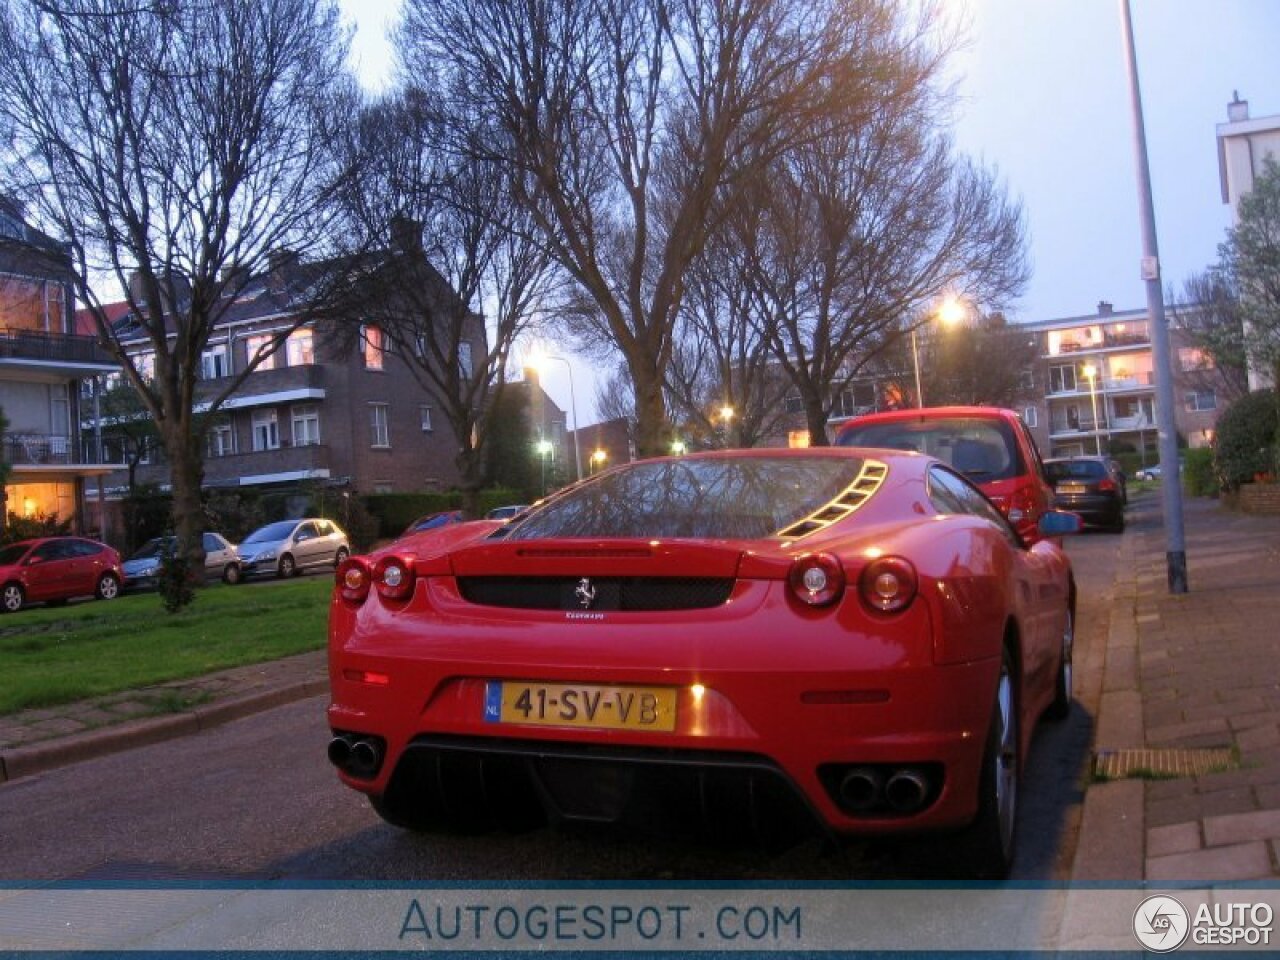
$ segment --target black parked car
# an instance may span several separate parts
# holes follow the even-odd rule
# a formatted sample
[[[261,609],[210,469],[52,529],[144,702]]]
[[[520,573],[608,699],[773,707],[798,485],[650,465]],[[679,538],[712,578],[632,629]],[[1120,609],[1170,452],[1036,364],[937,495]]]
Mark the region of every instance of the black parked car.
[[[1105,458],[1084,456],[1046,460],[1044,464],[1046,477],[1054,488],[1056,508],[1078,513],[1087,525],[1104,527],[1115,532],[1123,532],[1125,524],[1123,482],[1117,475],[1111,461]]]

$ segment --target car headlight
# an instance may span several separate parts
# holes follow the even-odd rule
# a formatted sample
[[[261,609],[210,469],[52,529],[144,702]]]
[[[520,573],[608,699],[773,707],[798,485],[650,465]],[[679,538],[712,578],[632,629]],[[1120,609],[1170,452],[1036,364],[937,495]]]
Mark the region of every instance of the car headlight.
[[[275,548],[269,549],[263,550],[254,555],[252,559],[255,562],[275,560],[277,552]]]

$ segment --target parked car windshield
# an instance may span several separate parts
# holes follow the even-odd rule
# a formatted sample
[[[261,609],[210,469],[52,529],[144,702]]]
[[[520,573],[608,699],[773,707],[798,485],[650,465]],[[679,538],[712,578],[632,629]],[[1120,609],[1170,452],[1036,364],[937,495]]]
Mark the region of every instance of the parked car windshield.
[[[5,565],[11,565],[17,563],[26,553],[30,547],[29,543],[19,543],[0,548],[0,566]]]
[[[271,542],[282,540],[289,536],[297,525],[297,521],[281,521],[260,528],[249,535],[242,543]]]
[[[856,479],[864,462],[861,458],[815,457],[748,457],[729,459],[676,459],[645,462],[597,478],[546,504],[510,529],[510,539],[622,537],[655,537],[749,539],[769,537],[832,500]]]
[[[160,556],[171,549],[175,538],[167,537],[154,538],[146,543],[129,558],[132,560],[137,560]]]
[[[1012,428],[999,418],[959,417],[943,419],[923,417],[910,419],[850,424],[837,438],[837,445],[888,448],[920,452],[941,460],[979,483],[1012,478],[1023,473]]]
[[[1101,462],[1092,460],[1068,460],[1066,461],[1046,461],[1045,466],[1046,476],[1050,481],[1054,481],[1071,478],[1080,479],[1095,479],[1105,477],[1107,468]]]

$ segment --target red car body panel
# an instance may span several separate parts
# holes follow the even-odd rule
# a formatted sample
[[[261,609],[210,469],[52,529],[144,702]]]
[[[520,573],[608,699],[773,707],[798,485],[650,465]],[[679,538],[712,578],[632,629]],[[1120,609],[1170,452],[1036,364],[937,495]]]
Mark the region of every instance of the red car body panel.
[[[1007,428],[1018,453],[1020,468],[1016,476],[985,481],[975,476],[974,483],[1009,517],[1012,508],[1017,508],[1018,514],[1012,521],[1019,534],[1030,544],[1040,539],[1037,527],[1039,517],[1054,506],[1054,490],[1043,475],[1042,460],[1034,441],[1021,418],[1015,411],[996,407],[966,406],[916,408],[879,412],[860,416],[842,425],[835,442],[869,425],[884,423],[904,423],[958,419],[997,420]]]
[[[991,522],[971,516],[941,515],[930,502],[926,481],[930,458],[887,451],[835,450],[733,452],[719,456],[863,456],[889,464],[888,479],[852,517],[798,540],[487,540],[480,524],[455,527],[399,543],[369,560],[391,555],[412,561],[417,576],[409,598],[392,602],[373,593],[356,605],[335,592],[329,624],[330,726],[337,731],[359,731],[386,739],[386,761],[371,779],[339,774],[349,786],[377,797],[385,791],[405,747],[419,735],[728,752],[766,758],[797,786],[822,825],[838,835],[910,831],[963,825],[976,814],[979,774],[1006,631],[1015,630],[1019,663],[1017,696],[1024,757],[1037,717],[1052,700],[1070,594],[1070,568],[1065,554],[1051,541],[1019,548]],[[532,575],[581,577],[731,577],[729,601],[708,609],[589,613],[480,606],[463,598],[459,577]],[[486,684],[498,680],[674,687],[677,725],[672,732],[504,724],[484,720]],[[909,815],[854,816],[840,809],[818,774],[823,764],[939,764],[947,772],[939,796],[925,810]],[[899,614],[875,612],[862,601],[856,584],[862,568],[882,554],[909,557],[920,580],[914,601]],[[848,582],[840,601],[822,609],[802,604],[787,582],[796,557],[819,550],[838,556]]]

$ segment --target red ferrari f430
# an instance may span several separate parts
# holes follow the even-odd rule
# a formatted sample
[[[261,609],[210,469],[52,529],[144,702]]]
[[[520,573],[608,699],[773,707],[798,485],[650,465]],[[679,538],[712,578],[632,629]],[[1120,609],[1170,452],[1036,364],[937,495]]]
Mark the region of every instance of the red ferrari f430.
[[[977,877],[1002,877],[1012,863],[1019,776],[1039,716],[1065,716],[1070,706],[1074,592],[1070,565],[1056,538],[1080,528],[1076,516],[1049,511],[1040,520],[1041,541],[1029,546],[975,485],[946,464],[921,454],[870,448],[731,451],[643,461],[609,470],[550,498],[509,524],[458,524],[399,540],[382,552],[348,558],[337,571],[329,630],[331,759],[344,783],[366,794],[386,821],[412,830],[513,828],[566,820],[655,821],[663,828],[702,824],[708,830],[799,825],[838,837],[948,831]]]

